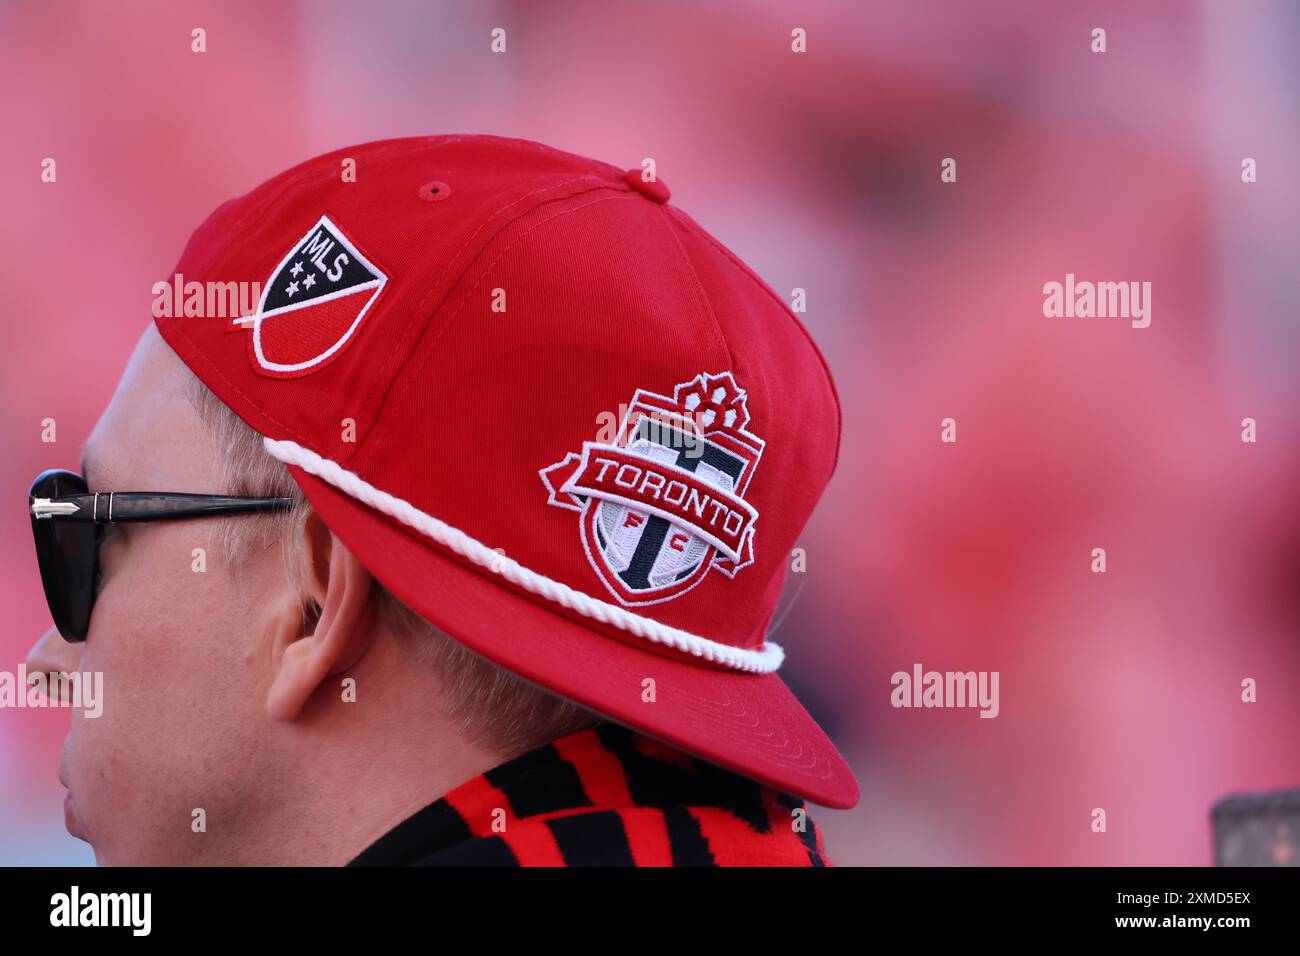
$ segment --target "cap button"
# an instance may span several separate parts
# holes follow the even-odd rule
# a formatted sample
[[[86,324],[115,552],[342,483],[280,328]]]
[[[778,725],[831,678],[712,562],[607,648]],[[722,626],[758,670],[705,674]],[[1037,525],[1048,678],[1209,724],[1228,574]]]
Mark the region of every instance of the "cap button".
[[[672,195],[665,182],[657,178],[653,181],[645,181],[642,177],[642,169],[638,167],[627,170],[625,177],[626,182],[634,189],[646,197],[660,204],[666,203]]]

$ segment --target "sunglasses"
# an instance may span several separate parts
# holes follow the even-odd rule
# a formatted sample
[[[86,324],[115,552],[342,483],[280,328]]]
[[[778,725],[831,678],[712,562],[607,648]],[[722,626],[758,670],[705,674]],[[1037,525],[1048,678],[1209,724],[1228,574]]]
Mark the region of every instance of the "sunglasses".
[[[108,523],[142,522],[290,510],[296,499],[285,497],[221,496],[200,494],[145,492],[89,492],[85,477],[65,470],[47,470],[36,478],[29,492],[30,516],[42,582],[55,627],[67,642],[85,642],[100,578],[99,552]]]

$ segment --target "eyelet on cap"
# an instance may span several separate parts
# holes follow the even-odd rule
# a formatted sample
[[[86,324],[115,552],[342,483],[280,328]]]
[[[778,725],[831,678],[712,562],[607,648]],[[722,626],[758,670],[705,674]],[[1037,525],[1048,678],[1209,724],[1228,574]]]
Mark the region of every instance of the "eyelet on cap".
[[[421,186],[417,192],[418,197],[423,201],[432,202],[440,201],[446,199],[450,194],[450,188],[445,182],[437,181],[432,181]]]

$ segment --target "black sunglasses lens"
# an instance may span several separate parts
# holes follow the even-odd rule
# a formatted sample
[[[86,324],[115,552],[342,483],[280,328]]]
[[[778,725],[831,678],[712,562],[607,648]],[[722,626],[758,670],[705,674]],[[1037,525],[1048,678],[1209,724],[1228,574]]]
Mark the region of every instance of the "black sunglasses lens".
[[[86,640],[97,585],[99,524],[39,519],[33,516],[31,520],[42,581],[54,624],[64,638],[72,643]],[[80,476],[64,471],[48,471],[38,477],[31,490],[32,498],[50,498],[87,493],[86,483]]]

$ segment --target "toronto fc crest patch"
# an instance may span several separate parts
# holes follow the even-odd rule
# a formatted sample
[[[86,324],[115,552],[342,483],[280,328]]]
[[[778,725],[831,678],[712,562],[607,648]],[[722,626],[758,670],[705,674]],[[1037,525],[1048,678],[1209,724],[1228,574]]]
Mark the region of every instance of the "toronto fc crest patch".
[[[745,393],[728,373],[704,374],[676,386],[671,397],[638,389],[610,441],[585,441],[581,450],[538,472],[549,493],[549,504],[579,513],[579,536],[589,561],[609,591],[624,605],[645,605],[670,600],[693,588],[714,569],[730,578],[753,561],[754,529],[759,512],[744,498],[765,444],[747,429],[749,418]]]
[[[329,217],[323,215],[277,264],[264,286],[255,314],[235,320],[235,328],[252,328],[250,351],[256,370],[275,377],[304,375],[328,364],[353,337],[388,280],[386,274],[370,261]]]

